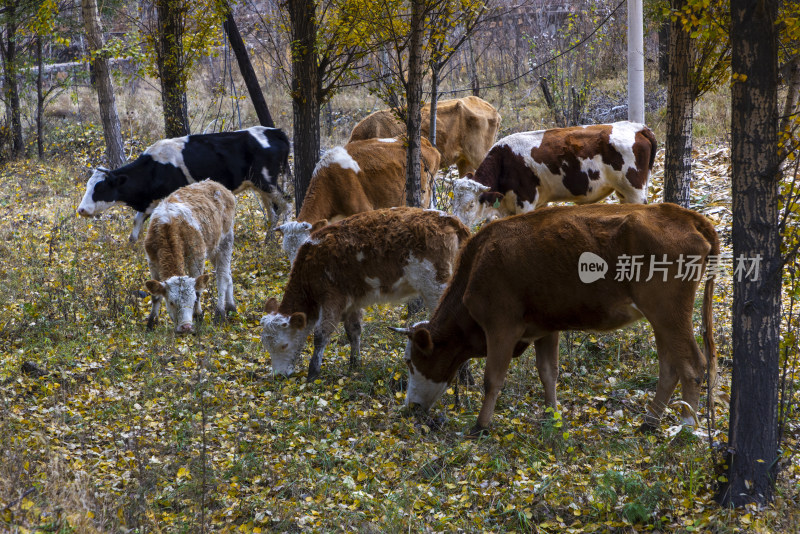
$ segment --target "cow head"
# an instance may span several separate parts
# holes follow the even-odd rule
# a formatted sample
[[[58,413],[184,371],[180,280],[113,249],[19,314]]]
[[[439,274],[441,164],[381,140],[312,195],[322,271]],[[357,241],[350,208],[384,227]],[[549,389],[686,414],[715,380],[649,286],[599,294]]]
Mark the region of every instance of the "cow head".
[[[200,296],[206,288],[209,278],[209,274],[203,274],[195,278],[188,276],[174,276],[163,282],[152,280],[146,281],[146,289],[153,295],[164,299],[168,313],[175,326],[176,333],[188,333],[194,331],[193,316],[200,316]]]
[[[127,181],[127,176],[114,174],[114,171],[102,167],[98,167],[93,173],[87,183],[85,194],[77,210],[79,215],[87,217],[99,215],[112,206],[118,203],[118,189]]]
[[[261,341],[264,348],[270,355],[274,374],[288,376],[294,373],[296,364],[301,354],[310,330],[314,326],[308,324],[305,313],[297,312],[286,316],[278,311],[278,302],[273,298],[268,301],[266,308],[267,315],[263,316],[260,322],[262,328]]]
[[[327,225],[328,221],[324,219],[313,224],[296,221],[288,222],[276,227],[276,231],[281,233],[283,237],[282,247],[288,258],[293,263],[300,248],[309,238],[312,232]]]
[[[406,334],[409,338],[406,345],[404,357],[405,362],[409,369],[409,379],[405,403],[408,407],[415,404],[426,411],[438,400],[447,388],[450,376],[446,376],[440,380],[436,378],[430,378],[426,375],[435,374],[432,363],[435,359],[435,346],[426,322],[418,323],[409,329],[392,328],[393,330]]]
[[[464,224],[471,227],[481,222],[480,217],[483,211],[480,196],[485,193],[489,192],[490,188],[471,179],[472,174],[468,173],[465,178],[456,179],[453,183],[453,212]]]

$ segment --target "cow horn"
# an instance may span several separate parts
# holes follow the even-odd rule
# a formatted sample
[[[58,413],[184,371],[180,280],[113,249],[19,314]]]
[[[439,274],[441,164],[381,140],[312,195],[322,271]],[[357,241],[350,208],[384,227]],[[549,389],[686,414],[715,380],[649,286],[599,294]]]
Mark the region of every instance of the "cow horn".
[[[406,335],[410,335],[411,333],[411,329],[409,328],[403,328],[399,327],[387,326],[390,330]]]

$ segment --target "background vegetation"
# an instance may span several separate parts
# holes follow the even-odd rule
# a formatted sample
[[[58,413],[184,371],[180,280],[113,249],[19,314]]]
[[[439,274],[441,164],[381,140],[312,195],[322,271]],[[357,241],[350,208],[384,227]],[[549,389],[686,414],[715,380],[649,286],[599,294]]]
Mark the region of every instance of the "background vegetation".
[[[784,272],[783,358],[784,423],[776,500],[769,508],[720,509],[712,500],[721,475],[709,452],[708,431],[679,432],[677,409],[668,412],[659,435],[645,436],[634,433],[658,376],[655,346],[649,325],[641,323],[614,334],[564,333],[558,414],[545,414],[532,352],[513,362],[488,438],[468,442],[461,435],[474,421],[482,396],[480,384],[461,389],[459,406],[450,390],[436,406],[434,419],[421,421],[402,411],[406,370],[402,363],[403,339],[386,328],[424,317],[407,317],[404,307],[374,307],[366,313],[361,370],[348,373],[345,335],[329,347],[319,381],[307,385],[302,377],[275,379],[258,339],[261,310],[268,297],[280,297],[290,269],[255,197],[239,196],[233,271],[238,310],[225,326],[212,325],[209,314],[196,336],[175,336],[165,315],[153,333],[143,329],[150,300],[141,293],[148,276],[141,243],[127,244],[131,211],[116,207],[97,220],[80,219],[74,214],[91,169],[105,160],[96,97],[82,64],[50,77],[43,133],[44,159],[35,158],[36,92],[30,63],[21,68],[25,156],[10,159],[11,142],[4,138],[0,188],[0,531],[21,532],[511,531],[560,532],[718,531],[791,532],[800,524],[800,467],[798,463],[797,358],[796,265],[790,260]],[[576,112],[583,123],[624,118],[624,57],[620,17],[612,17],[587,46],[545,64],[555,50],[565,50],[592,30],[599,15],[587,9],[549,11],[545,2],[491,18],[441,75],[444,97],[464,95],[474,87],[504,116],[499,135],[557,125]],[[117,103],[130,160],[164,134],[159,88],[146,71],[146,49],[137,47],[134,4],[106,4],[103,22],[118,36]],[[704,96],[695,106],[692,206],[712,218],[730,252],[729,96],[723,87]],[[232,129],[257,123],[219,28],[217,44],[200,54],[188,83],[189,120],[193,132]],[[277,126],[291,132],[292,105],[277,56],[266,54],[268,10],[249,2],[237,8],[269,105]],[[321,147],[343,144],[356,121],[383,105],[369,85],[339,90],[322,108]],[[727,434],[731,341],[731,263],[716,288],[714,312],[722,375],[711,440],[722,449]],[[650,36],[647,90],[648,123],[663,139],[665,93],[655,71],[655,40]],[[61,35],[49,42],[51,62],[74,46],[74,59],[84,60],[68,11],[62,10]],[[792,249],[794,171],[784,177],[786,247]],[[661,200],[663,172],[660,152],[650,191],[651,201]],[[447,177],[442,177],[441,207],[448,210]],[[555,97],[549,104],[542,95],[542,79]],[[472,369],[480,383],[481,362]]]

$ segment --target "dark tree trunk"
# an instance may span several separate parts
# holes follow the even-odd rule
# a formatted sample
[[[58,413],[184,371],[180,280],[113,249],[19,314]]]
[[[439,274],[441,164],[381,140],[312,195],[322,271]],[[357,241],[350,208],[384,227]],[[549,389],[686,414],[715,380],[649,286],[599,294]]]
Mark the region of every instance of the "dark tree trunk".
[[[667,127],[664,178],[664,200],[689,208],[691,181],[693,106],[694,97],[690,74],[691,70],[692,41],[688,32],[679,19],[672,22],[669,32],[669,62],[668,95],[666,122]],[[678,10],[685,6],[686,0],[672,0],[672,8]]]
[[[470,37],[468,40],[468,58],[472,95],[480,97],[480,83],[478,77],[477,67],[472,40]]]
[[[761,258],[757,276],[734,276],[733,309],[733,360],[730,409],[728,483],[718,496],[723,505],[741,506],[750,503],[767,504],[773,497],[777,469],[780,299],[781,287],[781,267],[779,221],[779,165],[777,141],[777,64],[776,3],[759,0],[731,0],[732,71],[736,76],[732,85],[732,179],[733,221],[732,236],[734,260]]]
[[[42,47],[41,36],[37,36],[36,41],[37,82],[37,101],[36,120],[37,142],[37,153],[40,160],[44,159],[43,123],[44,98],[43,89],[43,70]]]
[[[162,95],[162,103],[165,126],[165,138],[187,136],[190,132],[188,116],[188,106],[185,88],[185,60],[183,50],[183,42],[185,7],[182,0],[156,0],[156,7],[158,11],[158,33],[159,41],[158,66]]]
[[[246,48],[231,11],[229,10],[226,20],[223,25],[225,31],[236,58],[240,71],[249,93],[259,121],[262,126],[273,127],[275,126],[248,54]]]
[[[19,94],[16,40],[18,36],[15,9],[15,2],[10,2],[7,6],[6,42],[2,44],[2,56],[5,79],[4,81],[5,97],[9,120],[12,145],[12,157],[21,157],[24,153],[24,141],[22,133],[21,108]]]
[[[669,69],[670,28],[671,24],[669,20],[665,20],[661,25],[658,32],[658,37],[659,41],[658,48],[658,83],[664,85],[668,83]]]
[[[111,168],[117,168],[125,165],[124,144],[121,132],[121,127],[116,106],[112,80],[108,61],[104,54],[97,53],[91,65],[96,78],[96,88],[98,96],[98,101],[106,146],[106,154]],[[94,53],[103,48],[104,44],[96,0],[82,0],[82,13],[90,50]]]
[[[409,44],[409,71],[407,95],[408,109],[407,121],[408,147],[408,153],[406,169],[406,202],[408,206],[421,207],[421,171],[420,167],[421,155],[421,120],[423,71],[422,60],[422,37],[424,20],[423,15],[423,0],[411,0],[411,14]]]
[[[320,152],[320,111],[321,105],[319,71],[317,63],[316,42],[317,27],[315,13],[316,6],[314,0],[288,0],[287,5],[290,19],[292,40],[292,99],[294,123],[293,127],[294,155],[295,205],[296,215],[300,210],[304,199]]]
[[[438,96],[440,65],[433,65],[431,69],[431,95],[430,106],[429,129],[429,134],[428,139],[432,145],[436,146],[437,133],[436,124],[438,105]]]

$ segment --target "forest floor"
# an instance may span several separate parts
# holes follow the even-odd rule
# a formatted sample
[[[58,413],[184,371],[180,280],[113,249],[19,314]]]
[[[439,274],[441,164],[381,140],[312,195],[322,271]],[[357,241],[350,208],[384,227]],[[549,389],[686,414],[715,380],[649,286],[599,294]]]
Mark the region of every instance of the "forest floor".
[[[405,307],[377,306],[366,311],[360,370],[347,371],[349,351],[343,332],[329,345],[319,381],[307,385],[303,377],[275,378],[259,340],[259,320],[268,297],[280,298],[290,269],[274,233],[268,231],[259,203],[250,193],[239,197],[232,273],[238,309],[224,325],[213,325],[210,312],[195,335],[175,336],[164,313],[154,332],[144,329],[151,302],[141,294],[148,276],[142,243],[128,244],[131,210],[115,208],[99,219],[83,220],[74,214],[86,182],[80,159],[15,162],[0,168],[0,407],[0,532],[264,532],[268,531],[437,532],[694,532],[793,532],[800,523],[799,421],[790,419],[784,438],[775,502],[767,508],[721,509],[713,500],[720,474],[709,450],[705,401],[700,404],[701,431],[680,431],[677,402],[670,407],[658,434],[637,434],[647,400],[653,395],[658,370],[653,333],[646,321],[612,334],[568,333],[562,335],[558,413],[546,415],[532,352],[513,362],[488,437],[473,442],[463,436],[474,421],[482,398],[481,386],[462,387],[459,407],[450,389],[433,409],[445,419],[438,429],[405,413],[403,406],[407,370],[402,361],[404,339],[386,328],[423,317],[406,317]],[[729,152],[724,146],[700,148],[696,155],[692,205],[715,221],[725,249],[730,252]],[[727,437],[731,338],[731,264],[717,282],[713,313],[721,367],[713,442],[723,445]],[[660,197],[661,171],[658,165],[651,183],[652,201]],[[476,360],[472,368],[478,384],[482,383],[482,362]],[[86,152],[97,151],[97,140],[88,138]],[[694,326],[699,336],[699,302]]]

